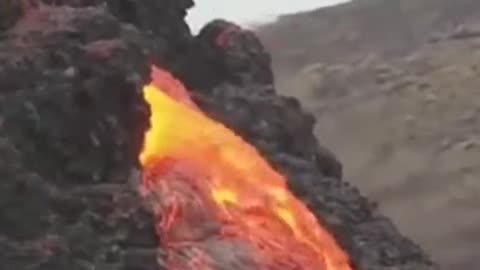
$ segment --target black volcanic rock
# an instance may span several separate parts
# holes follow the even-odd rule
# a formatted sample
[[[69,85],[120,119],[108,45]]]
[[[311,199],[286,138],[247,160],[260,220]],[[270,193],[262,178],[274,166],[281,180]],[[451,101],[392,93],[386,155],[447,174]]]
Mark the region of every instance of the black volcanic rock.
[[[154,235],[153,222],[143,207],[134,184],[128,181],[131,170],[135,168],[136,159],[146,121],[146,115],[139,92],[148,71],[144,50],[148,45],[136,29],[121,24],[111,15],[97,8],[44,7],[39,10],[32,10],[7,34],[8,39],[0,43],[0,149],[0,263],[2,269],[132,269],[157,269],[157,241]],[[142,261],[141,265],[133,267],[134,261]]]
[[[188,85],[196,101],[208,114],[224,123],[257,147],[272,164],[287,176],[292,190],[304,200],[325,226],[329,228],[350,255],[357,269],[431,270],[435,268],[420,249],[396,230],[388,219],[377,214],[369,203],[357,190],[341,180],[341,165],[330,152],[318,144],[312,133],[314,122],[312,117],[303,111],[295,99],[276,96],[273,86],[268,54],[253,34],[225,21],[215,21],[205,27],[197,37],[191,36],[183,17],[191,2],[174,0],[114,1],[80,1],[67,0],[52,2],[27,11],[19,21],[1,34],[5,36],[0,42],[0,265],[6,269],[24,270],[97,269],[128,270],[163,270],[161,261],[162,247],[156,238],[152,218],[138,195],[137,157],[146,125],[147,111],[140,95],[151,62],[170,69]]]
[[[21,1],[13,0],[3,0],[1,1],[0,2],[0,31],[6,30],[10,27],[15,24],[18,19],[22,14],[23,11]]]
[[[342,166],[330,151],[320,146],[312,134],[314,123],[314,118],[302,110],[298,101],[292,98],[276,96],[273,84],[273,76],[270,67],[270,57],[254,33],[224,20],[214,20],[205,26],[195,38],[187,54],[179,60],[177,64],[172,67],[174,73],[181,78],[188,88],[193,90],[199,103],[214,117],[233,128],[244,137],[266,148],[282,150],[293,156],[298,156],[315,162],[326,176],[341,178],[342,174]]]
[[[270,66],[270,57],[262,45],[253,32],[244,30],[238,26],[229,22],[222,20],[214,20],[205,26],[195,38],[183,57],[179,58],[172,70],[189,86],[199,90],[209,91],[223,82],[227,82],[232,83],[238,86],[246,86],[254,84],[259,84],[271,86],[273,82],[273,75]]]

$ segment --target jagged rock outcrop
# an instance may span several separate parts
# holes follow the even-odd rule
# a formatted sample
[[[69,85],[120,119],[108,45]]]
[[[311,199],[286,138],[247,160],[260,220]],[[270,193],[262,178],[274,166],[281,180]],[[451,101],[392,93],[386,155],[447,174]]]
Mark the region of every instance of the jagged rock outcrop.
[[[143,51],[147,44],[139,32],[134,28],[119,24],[113,16],[98,8],[88,8],[46,7],[39,10],[31,10],[7,35],[0,45],[0,86],[1,90],[0,99],[0,172],[2,180],[0,186],[0,263],[4,269],[140,269],[157,269],[157,244],[152,222],[137,195],[135,184],[128,181],[128,176],[136,161],[145,111],[141,108],[140,88],[148,68]]]
[[[253,32],[242,31],[240,27],[222,20],[215,20],[204,27],[193,41],[188,51],[177,63],[178,72],[183,79],[185,83],[197,90],[208,91],[221,83],[228,82],[238,85],[260,84],[272,88],[273,76],[270,66],[270,57],[262,45]]]
[[[318,144],[312,133],[314,119],[302,110],[295,99],[277,96],[274,91],[268,55],[254,35],[227,22],[217,21],[206,26],[197,37],[191,36],[183,18],[191,2],[174,0],[114,1],[65,1],[50,2],[25,10],[22,15],[7,23],[0,42],[0,228],[0,264],[10,269],[80,270],[87,269],[144,270],[163,269],[161,258],[162,248],[155,235],[152,218],[137,194],[137,158],[148,113],[140,97],[141,86],[146,82],[150,62],[171,70],[187,84],[199,105],[211,116],[223,122],[256,146],[278,169],[289,177],[291,187],[328,226],[350,255],[357,269],[378,270],[382,269],[417,270],[436,269],[426,255],[414,244],[399,233],[386,218],[375,212],[371,205],[357,190],[341,180],[341,166],[332,154]]]

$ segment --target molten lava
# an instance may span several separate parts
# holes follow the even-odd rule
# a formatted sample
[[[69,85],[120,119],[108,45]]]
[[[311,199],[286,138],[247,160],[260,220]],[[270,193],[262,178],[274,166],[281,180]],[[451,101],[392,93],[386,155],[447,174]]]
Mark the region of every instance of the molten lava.
[[[270,167],[257,151],[228,128],[205,115],[193,102],[182,84],[165,71],[154,67],[152,71],[152,83],[143,88],[144,97],[150,108],[150,128],[146,133],[140,159],[143,169],[143,190],[154,210],[157,221],[157,232],[167,252],[165,263],[169,270],[255,269],[260,270],[351,270],[348,257],[338,245],[332,235],[323,228],[306,206],[289,192],[285,178]]]

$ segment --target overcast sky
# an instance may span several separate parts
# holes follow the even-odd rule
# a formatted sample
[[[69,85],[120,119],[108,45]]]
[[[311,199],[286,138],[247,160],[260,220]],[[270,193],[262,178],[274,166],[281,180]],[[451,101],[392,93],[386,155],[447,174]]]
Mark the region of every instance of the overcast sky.
[[[291,13],[299,11],[309,10],[324,6],[336,4],[347,0],[196,0],[194,8],[190,9],[187,19],[191,27],[193,32],[197,32],[199,28],[212,19],[219,18],[224,18],[240,24],[245,24],[266,21],[274,19],[276,15]]]

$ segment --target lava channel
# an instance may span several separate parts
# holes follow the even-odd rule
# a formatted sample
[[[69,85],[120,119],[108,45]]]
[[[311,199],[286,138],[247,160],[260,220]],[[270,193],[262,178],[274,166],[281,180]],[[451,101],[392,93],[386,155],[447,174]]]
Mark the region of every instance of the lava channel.
[[[154,213],[156,230],[165,251],[164,263],[168,270],[347,270],[352,270],[347,254],[341,249],[334,238],[317,220],[307,207],[288,190],[285,178],[272,168],[256,149],[222,124],[210,118],[195,105],[184,86],[164,70],[152,67],[152,82],[143,88],[144,100],[150,107],[150,126],[145,135],[143,148],[139,157],[143,170],[142,193],[150,203]]]

